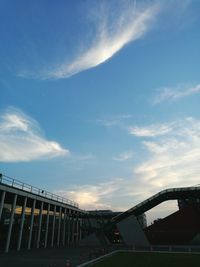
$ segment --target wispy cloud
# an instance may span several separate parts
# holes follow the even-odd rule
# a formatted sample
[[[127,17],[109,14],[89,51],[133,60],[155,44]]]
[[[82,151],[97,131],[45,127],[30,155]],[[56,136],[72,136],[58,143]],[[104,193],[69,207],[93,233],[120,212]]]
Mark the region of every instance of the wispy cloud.
[[[199,135],[200,127],[200,121],[196,119],[192,118],[186,118],[176,122],[175,125],[174,130],[164,136],[162,136],[156,140],[152,141],[143,141],[142,143],[144,147],[149,152],[149,156],[145,159],[143,163],[134,168],[134,174],[142,180],[147,183],[149,187],[159,190],[167,187],[178,186],[188,186],[193,185],[199,183],[199,173],[200,169],[199,165],[200,157],[200,133]]]
[[[114,195],[119,189],[121,187],[120,185],[123,179],[119,178],[116,178],[106,182],[93,185],[89,184],[83,185],[75,185],[71,186],[71,189],[67,188],[66,190],[61,189],[63,190],[56,191],[57,194],[70,198],[79,203],[81,208],[89,210],[92,209],[111,209],[112,205],[111,204],[111,200]]]
[[[130,114],[116,114],[118,115],[114,115],[100,118],[95,120],[96,123],[102,125],[106,127],[119,126],[123,124],[124,120],[127,120],[132,118],[134,116]]]
[[[6,112],[0,115],[0,148],[1,146],[0,155],[0,162],[12,162],[29,161],[39,159],[46,159],[69,154],[69,150],[62,148],[60,144],[54,141],[49,141],[41,134],[41,130],[38,123],[35,120],[28,116],[20,110],[15,108],[9,108]]]
[[[167,133],[171,132],[173,128],[173,124],[154,124],[144,127],[134,126],[130,126],[128,129],[129,134],[134,135],[140,137],[153,137],[161,135],[165,135]]]
[[[173,125],[173,129],[165,134],[153,138],[150,136],[141,141],[145,155],[140,163],[133,167],[133,175],[134,179],[132,182],[134,190],[141,193],[138,199],[141,199],[141,196],[146,197],[166,188],[175,187],[192,186],[199,183],[199,176],[200,168],[199,164],[200,158],[200,120],[190,117],[188,117],[183,119],[174,121],[170,123],[166,123],[166,125]]]
[[[95,13],[99,14],[94,19],[93,24],[96,28],[95,33],[93,36],[92,40],[89,44],[85,44],[85,49],[81,53],[79,52],[74,59],[65,62],[43,73],[41,78],[53,78],[55,79],[66,78],[80,72],[97,66],[108,60],[127,44],[141,38],[150,28],[159,10],[159,5],[154,3],[145,7],[136,6],[130,2],[124,7],[119,7],[118,11],[115,4],[115,16],[113,16],[108,2],[105,2],[106,6],[102,8],[102,6],[96,5]]]
[[[173,87],[168,87],[159,89],[157,94],[154,99],[153,102],[154,105],[159,104],[166,101],[173,101],[192,95],[200,93],[200,84],[192,85],[184,84]]]
[[[113,157],[113,160],[118,161],[125,161],[130,160],[133,156],[134,155],[133,151],[126,151],[122,153],[115,157]]]
[[[97,164],[98,160],[97,160],[96,156],[91,153],[86,154],[82,154],[75,152],[71,151],[69,157],[63,161],[64,165],[66,165],[66,164],[70,167],[75,168],[77,172],[78,171],[83,170],[89,167],[89,166]]]

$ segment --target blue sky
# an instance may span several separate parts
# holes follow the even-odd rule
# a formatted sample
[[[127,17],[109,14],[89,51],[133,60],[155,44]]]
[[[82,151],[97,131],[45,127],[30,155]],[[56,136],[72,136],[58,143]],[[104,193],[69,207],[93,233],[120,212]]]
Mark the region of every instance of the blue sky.
[[[0,0],[0,143],[0,168],[3,173],[78,201],[83,209],[104,209],[125,210],[152,194],[169,187],[194,185],[199,183],[200,137],[199,133],[200,127],[199,101],[200,97],[199,62],[200,54],[200,19],[199,14],[200,2],[187,0],[165,1],[144,0],[139,1],[117,0],[94,1],[90,0],[80,1],[16,1]],[[156,210],[156,216],[162,216],[163,207]],[[166,206],[165,210],[171,210],[173,205]]]

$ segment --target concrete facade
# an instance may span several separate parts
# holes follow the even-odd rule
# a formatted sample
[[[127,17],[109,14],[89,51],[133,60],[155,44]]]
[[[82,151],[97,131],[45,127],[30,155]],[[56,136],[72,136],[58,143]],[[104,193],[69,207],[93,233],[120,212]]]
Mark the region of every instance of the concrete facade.
[[[117,223],[117,227],[123,239],[125,244],[129,246],[141,246],[143,247],[148,246],[150,245],[148,240],[141,227],[137,219],[134,215],[132,215],[128,217]]]
[[[0,180],[0,250],[7,252],[11,249],[19,251],[23,249],[41,248],[66,246],[73,245],[79,242],[82,237],[81,223],[82,219],[81,215],[83,211],[79,209],[77,203],[70,202],[72,205],[46,197],[44,190],[41,190],[36,193],[21,189],[21,184],[19,184],[20,188],[17,188],[17,183],[13,179],[13,184],[6,184],[1,175]],[[10,181],[7,177],[6,181]],[[54,197],[55,199],[55,195],[51,195]]]

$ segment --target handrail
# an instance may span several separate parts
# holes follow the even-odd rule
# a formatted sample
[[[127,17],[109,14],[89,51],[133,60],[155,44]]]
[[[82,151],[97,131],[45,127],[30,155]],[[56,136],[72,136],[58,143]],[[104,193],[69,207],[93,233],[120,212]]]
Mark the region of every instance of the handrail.
[[[27,192],[33,193],[47,198],[53,200],[76,207],[76,208],[80,208],[79,207],[78,203],[66,198],[59,196],[55,194],[39,188],[26,183],[21,182],[21,181],[10,177],[6,175],[0,174],[0,183],[11,186],[12,187],[23,190]]]
[[[200,188],[200,186],[191,186],[193,187],[189,187],[175,188],[169,188],[161,191],[141,202],[137,205],[129,209],[129,211],[132,211],[137,208],[135,207],[140,207],[144,205],[146,203],[158,198],[160,196],[164,195],[169,192],[175,192],[184,191],[188,191],[198,189]]]
[[[139,209],[149,206],[149,204],[153,204],[154,201],[158,200],[159,202],[160,203],[168,199],[163,199],[161,198],[170,194],[168,193],[174,193],[179,194],[185,192],[196,191],[196,190],[200,191],[200,186],[198,185],[195,186],[187,187],[173,188],[169,188],[161,191],[157,193],[143,201],[129,209],[122,213],[116,216],[111,219],[111,222],[115,222],[131,214],[133,214],[137,213]],[[155,206],[159,204],[157,203],[156,203]],[[147,211],[149,209],[148,207]],[[173,199],[175,198],[170,198]]]

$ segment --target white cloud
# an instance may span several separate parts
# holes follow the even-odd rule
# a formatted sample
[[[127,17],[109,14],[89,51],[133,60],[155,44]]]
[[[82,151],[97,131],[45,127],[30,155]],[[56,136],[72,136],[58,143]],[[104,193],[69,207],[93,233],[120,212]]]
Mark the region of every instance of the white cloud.
[[[128,128],[129,134],[134,135],[140,137],[153,137],[161,135],[166,135],[164,134],[171,132],[173,128],[173,124],[155,124],[148,126],[144,127],[140,127],[136,126],[130,127]]]
[[[0,155],[0,162],[10,162],[29,161],[39,159],[44,159],[51,158],[59,156],[67,155],[69,154],[69,150],[62,148],[59,143],[53,141],[49,141],[45,139],[40,132],[39,124],[33,119],[28,116],[18,109],[10,108],[5,113],[0,116],[0,148],[1,146]]]
[[[200,93],[200,84],[193,85],[189,85],[183,84],[181,85],[179,85],[173,88],[172,86],[171,88],[169,87],[163,88],[158,90],[159,92],[155,97],[153,101],[153,103],[154,105],[159,104],[166,101],[174,101],[179,99],[185,97],[196,94]]]
[[[118,161],[126,161],[132,158],[134,154],[132,151],[126,151],[122,153],[116,157],[113,157],[113,160]]]
[[[127,44],[140,38],[148,31],[152,24],[159,10],[158,4],[153,4],[144,8],[135,8],[135,5],[131,4],[127,4],[126,8],[122,7],[120,11],[115,9],[115,16],[112,16],[112,11],[109,12],[109,6],[102,8],[98,5],[96,5],[96,12],[98,15],[98,19],[95,19],[93,27],[96,24],[96,32],[92,42],[87,46],[87,48],[80,53],[78,53],[76,57],[70,61],[65,62],[51,70],[47,72],[42,74],[44,79],[49,78],[53,78],[57,79],[62,78],[66,78],[80,72],[97,66],[108,60],[110,58],[120,50]]]
[[[56,193],[65,197],[70,198],[79,203],[80,207],[80,208],[89,210],[92,209],[111,209],[112,207],[111,203],[111,199],[121,186],[122,179],[121,178],[117,178],[106,182],[93,185],[89,184],[83,185],[75,185],[71,186],[71,189],[67,188],[66,190],[61,189],[63,190],[56,191]]]
[[[199,183],[199,174],[200,168],[199,164],[200,158],[200,121],[196,119],[192,118],[185,118],[185,119],[178,121],[174,124],[174,130],[167,134],[153,141],[148,141],[142,142],[147,151],[149,155],[143,162],[134,169],[134,174],[138,176],[142,180],[147,183],[148,186],[157,190],[160,190],[167,187],[180,186],[188,186],[193,185]]]

